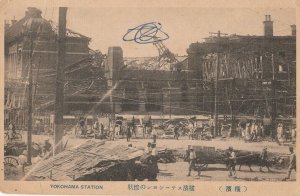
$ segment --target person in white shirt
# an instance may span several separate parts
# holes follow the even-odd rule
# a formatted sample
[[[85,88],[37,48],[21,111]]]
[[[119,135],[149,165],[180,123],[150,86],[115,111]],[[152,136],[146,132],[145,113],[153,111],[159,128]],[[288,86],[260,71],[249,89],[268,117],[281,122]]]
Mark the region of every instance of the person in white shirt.
[[[281,138],[282,140],[283,132],[283,125],[280,123],[279,122],[277,129],[277,138],[280,143]]]
[[[186,176],[190,176],[191,174],[192,169],[196,168],[195,167],[196,161],[196,154],[192,146],[191,148],[190,146],[188,158],[189,162],[189,166],[188,175]],[[200,174],[198,170],[198,174],[200,177]]]
[[[156,143],[157,132],[155,128],[153,129],[152,130],[153,143]]]
[[[156,143],[152,143],[151,146],[151,155],[156,157],[157,156]]]
[[[150,154],[151,150],[151,144],[149,141],[148,144],[144,151],[145,154]]]
[[[236,164],[236,155],[234,151],[233,152],[233,147],[229,147],[228,156],[228,164],[229,176],[230,178],[233,174],[233,177],[236,177],[236,172],[235,168]]]

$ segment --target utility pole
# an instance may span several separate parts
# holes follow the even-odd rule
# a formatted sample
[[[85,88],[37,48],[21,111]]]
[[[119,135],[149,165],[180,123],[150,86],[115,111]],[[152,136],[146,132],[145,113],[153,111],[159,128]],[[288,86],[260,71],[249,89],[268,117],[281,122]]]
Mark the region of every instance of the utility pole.
[[[172,113],[171,108],[171,89],[170,88],[172,87],[169,87],[169,98],[170,96],[169,100],[170,98],[169,103],[169,118],[171,121],[171,111]]]
[[[217,109],[218,103],[217,104],[218,99],[218,95],[217,97],[218,91],[218,83],[219,67],[219,43],[220,35],[220,31],[218,31],[217,45],[217,57],[216,68],[215,85],[215,92],[214,99],[215,97],[214,104],[214,125],[215,123],[214,130],[214,136],[217,136],[218,132],[218,107]]]
[[[215,123],[214,130],[214,136],[216,136],[218,132],[218,111],[217,104],[218,106],[217,100],[218,102],[218,95],[217,97],[218,91],[218,81],[219,59],[219,52],[217,52],[217,62],[216,69],[215,86],[215,91],[214,95],[215,93],[214,99],[215,97],[214,104],[214,125]]]
[[[58,55],[56,71],[56,88],[55,109],[55,125],[54,130],[55,128],[54,139],[55,141],[54,154],[59,154],[62,150],[62,140],[64,132],[63,127],[63,119],[64,97],[64,75],[65,55],[66,51],[65,50],[66,25],[66,20],[67,8],[65,7],[59,7],[59,14],[58,35]]]
[[[271,135],[272,133],[272,137],[274,137],[275,125],[277,114],[277,108],[276,104],[277,106],[276,99],[276,76],[274,62],[274,55],[273,53],[271,54],[272,72],[273,70],[272,75],[272,97],[271,95],[272,99],[272,111],[271,120],[272,126],[272,130]]]
[[[33,89],[33,74],[32,67],[33,49],[33,33],[30,27],[29,31],[30,41],[30,48],[29,67],[29,74],[28,78],[29,82],[28,87],[28,120],[27,140],[27,149],[28,153],[27,154],[27,162],[30,166],[32,164],[31,160],[32,140],[32,131],[33,111],[32,113],[33,107],[33,95],[32,97]]]
[[[169,83],[168,82],[169,86],[169,119],[171,120],[172,111],[172,107],[171,102],[172,101],[171,96],[171,84],[170,84],[172,81],[174,76],[173,75],[173,70],[171,66],[171,65],[170,63],[170,68],[171,74],[170,79],[171,79]]]

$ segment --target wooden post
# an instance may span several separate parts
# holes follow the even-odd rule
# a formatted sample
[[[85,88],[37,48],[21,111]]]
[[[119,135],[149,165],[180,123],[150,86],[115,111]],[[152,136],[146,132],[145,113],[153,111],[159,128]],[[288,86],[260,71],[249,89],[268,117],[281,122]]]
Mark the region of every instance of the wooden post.
[[[31,159],[32,140],[32,119],[33,111],[32,113],[33,105],[32,107],[33,99],[33,95],[32,97],[33,90],[33,86],[32,67],[33,49],[33,33],[30,28],[30,48],[29,67],[29,77],[28,91],[28,120],[27,127],[28,125],[27,136],[27,153],[28,151],[27,158],[27,162],[30,166],[32,164]]]
[[[65,54],[65,46],[66,24],[66,20],[67,8],[65,7],[60,7],[59,10],[59,16],[58,37],[58,58],[56,70],[56,88],[55,109],[55,125],[54,130],[55,128],[54,137],[55,142],[54,154],[59,154],[62,150],[62,140],[64,132],[63,127],[63,118],[64,96],[64,76]]]
[[[218,91],[218,83],[219,61],[219,49],[216,50],[218,50],[217,53],[217,59],[216,70],[215,83],[214,100],[215,98],[214,103],[214,125],[215,123],[214,130],[214,136],[217,136],[218,132],[218,105],[217,100],[218,102],[218,95],[217,97]]]
[[[271,137],[275,137],[275,131],[276,125],[277,109],[276,92],[276,72],[274,64],[274,56],[272,53],[272,66],[273,70],[272,75],[272,97],[271,95],[272,101],[272,107],[271,122],[272,126]]]

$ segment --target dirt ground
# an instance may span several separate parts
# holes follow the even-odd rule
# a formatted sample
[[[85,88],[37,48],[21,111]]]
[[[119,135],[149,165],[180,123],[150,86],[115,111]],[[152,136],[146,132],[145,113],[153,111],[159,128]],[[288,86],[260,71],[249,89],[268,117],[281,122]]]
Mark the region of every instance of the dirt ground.
[[[195,170],[190,177],[187,176],[188,168],[188,163],[183,161],[181,158],[175,163],[159,164],[159,168],[158,181],[189,181],[193,180],[208,181],[230,181],[234,180],[241,181],[278,181],[283,179],[286,175],[286,170],[274,170],[268,173],[266,168],[264,168],[264,172],[259,172],[259,166],[252,166],[253,172],[250,172],[248,166],[242,166],[242,170],[237,172],[237,178],[235,179],[228,177],[228,172],[225,167],[225,165],[219,164],[214,164],[208,165],[207,169],[201,173],[200,178]],[[278,143],[265,141],[261,142],[245,143],[244,141],[237,138],[229,138],[224,140],[219,138],[214,139],[210,141],[194,140],[190,140],[186,137],[178,140],[170,139],[157,139],[157,148],[166,148],[184,152],[187,148],[188,145],[210,146],[220,149],[226,149],[230,146],[237,150],[247,150],[260,152],[264,146],[268,146],[268,151],[276,153],[288,155],[289,153],[288,146],[279,146]],[[147,143],[153,141],[150,139],[136,139],[134,138],[128,143],[125,138],[118,138],[113,141],[106,141],[115,144],[122,144],[127,145],[132,144],[133,146],[141,149],[147,146]],[[63,141],[64,144],[68,140],[67,148],[71,148],[79,145],[85,142],[88,139],[80,138],[76,138],[71,135],[65,135]],[[52,137],[43,135],[33,135],[33,142],[42,143],[46,138],[53,142]],[[24,174],[17,172],[19,173],[8,178],[11,180],[16,180],[21,178]],[[295,172],[292,172],[292,179],[295,180]],[[26,132],[23,136],[23,139],[26,143]],[[238,170],[238,166],[235,168]]]

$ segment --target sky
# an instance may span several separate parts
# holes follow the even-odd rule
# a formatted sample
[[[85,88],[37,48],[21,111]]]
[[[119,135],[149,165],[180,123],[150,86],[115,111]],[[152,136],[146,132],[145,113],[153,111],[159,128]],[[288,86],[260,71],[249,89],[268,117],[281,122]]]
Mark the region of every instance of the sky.
[[[296,13],[294,9],[290,8],[271,8],[267,9],[239,8],[98,8],[89,8],[69,7],[67,13],[67,27],[73,30],[91,38],[90,48],[95,50],[97,49],[106,54],[109,46],[122,46],[124,57],[134,57],[157,56],[158,52],[153,44],[138,44],[133,41],[127,42],[122,39],[127,30],[148,22],[159,22],[162,26],[161,30],[168,34],[170,38],[162,42],[174,53],[180,55],[186,55],[186,51],[190,43],[197,42],[202,42],[204,38],[209,36],[209,32],[216,32],[219,30],[224,33],[230,34],[247,35],[263,35],[263,22],[266,14],[270,14],[274,24],[274,35],[291,35],[290,25],[296,23]],[[5,19],[10,20],[14,18],[18,20],[24,16],[27,7],[16,7],[5,12]],[[46,7],[38,7],[42,12],[42,17],[58,22],[58,8]]]

